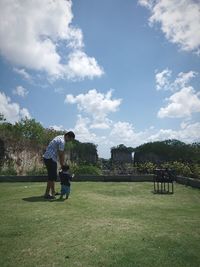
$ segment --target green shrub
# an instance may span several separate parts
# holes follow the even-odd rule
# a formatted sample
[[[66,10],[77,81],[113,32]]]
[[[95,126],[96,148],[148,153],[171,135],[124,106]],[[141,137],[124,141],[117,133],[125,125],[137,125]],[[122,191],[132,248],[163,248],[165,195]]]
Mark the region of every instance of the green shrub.
[[[153,173],[154,169],[156,169],[156,164],[155,164],[151,162],[147,162],[139,164],[136,165],[138,172],[146,174],[150,174]]]
[[[192,173],[192,172],[188,163],[184,163],[176,161],[174,162],[173,162],[170,164],[170,168],[175,170],[176,174],[179,175],[185,176],[187,177],[191,177]]]
[[[197,178],[200,179],[200,165],[198,164],[192,164],[191,166],[192,176],[193,178]]]
[[[45,166],[43,167],[37,168],[35,167],[31,169],[26,172],[26,175],[32,176],[39,175],[47,175],[47,171]]]
[[[17,173],[14,167],[12,166],[7,167],[2,169],[0,169],[0,175],[9,175],[7,176],[13,175],[17,175]]]
[[[101,168],[100,170],[97,166],[91,165],[82,165],[72,164],[70,167],[70,172],[75,174],[76,175],[101,175],[102,173]]]

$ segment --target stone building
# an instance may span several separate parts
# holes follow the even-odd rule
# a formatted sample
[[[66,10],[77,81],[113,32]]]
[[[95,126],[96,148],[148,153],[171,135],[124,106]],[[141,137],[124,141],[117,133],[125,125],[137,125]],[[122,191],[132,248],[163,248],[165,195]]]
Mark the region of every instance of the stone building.
[[[132,163],[133,159],[132,158],[133,148],[124,146],[125,145],[119,145],[119,146],[111,148],[111,160],[114,164],[116,162],[125,163]]]

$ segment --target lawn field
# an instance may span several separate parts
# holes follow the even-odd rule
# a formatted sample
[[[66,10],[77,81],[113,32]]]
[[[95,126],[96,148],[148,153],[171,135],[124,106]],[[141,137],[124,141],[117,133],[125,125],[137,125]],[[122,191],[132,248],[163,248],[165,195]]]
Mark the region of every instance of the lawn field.
[[[48,201],[41,198],[45,187],[45,183],[0,183],[0,267],[66,267],[156,267],[200,267],[200,190],[175,184],[175,195],[156,195],[152,193],[153,183],[112,183],[90,182],[73,182],[70,199],[63,201]],[[59,183],[56,188],[59,189]]]

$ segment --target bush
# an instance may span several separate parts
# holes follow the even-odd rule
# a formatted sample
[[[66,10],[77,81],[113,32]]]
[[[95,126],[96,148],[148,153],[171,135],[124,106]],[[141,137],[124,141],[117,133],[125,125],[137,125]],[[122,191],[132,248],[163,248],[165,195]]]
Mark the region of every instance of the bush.
[[[176,175],[180,175],[188,177],[191,177],[192,173],[192,172],[188,163],[184,163],[176,161],[174,162],[173,162],[169,164],[169,168],[175,170],[176,174]]]
[[[151,162],[148,162],[136,164],[135,165],[137,168],[138,172],[146,174],[153,173],[154,169],[159,168],[166,168],[174,170],[176,174],[177,175],[194,178],[196,178],[200,179],[200,165],[198,164],[192,164],[175,161],[173,162],[167,162],[163,163],[160,165],[159,166]]]
[[[136,166],[139,173],[148,174],[152,174],[154,170],[155,169],[157,168],[156,164],[155,164],[151,162],[144,162],[146,163],[137,164]]]
[[[70,172],[75,174],[76,175],[101,175],[102,173],[101,168],[100,170],[97,166],[91,165],[80,165],[72,164],[70,167]]]
[[[26,175],[30,176],[43,175],[47,175],[47,172],[46,167],[42,167],[38,168],[34,167],[34,168],[27,171],[26,174]]]
[[[17,175],[17,173],[13,166],[9,166],[11,167],[8,167],[0,169],[0,175],[9,175],[7,176],[13,175]]]

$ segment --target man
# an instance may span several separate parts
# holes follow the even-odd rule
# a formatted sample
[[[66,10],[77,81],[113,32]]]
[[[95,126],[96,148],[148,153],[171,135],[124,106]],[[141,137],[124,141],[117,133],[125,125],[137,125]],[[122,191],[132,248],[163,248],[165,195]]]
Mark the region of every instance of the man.
[[[63,135],[65,136],[62,135],[55,137],[49,144],[43,156],[44,162],[46,166],[48,174],[48,178],[46,190],[44,197],[44,198],[49,199],[54,199],[55,197],[55,182],[57,178],[57,165],[58,157],[61,167],[64,165],[64,152],[65,142],[72,141],[75,139],[75,134],[71,131],[68,132]],[[51,190],[51,194],[50,196],[50,192]]]

